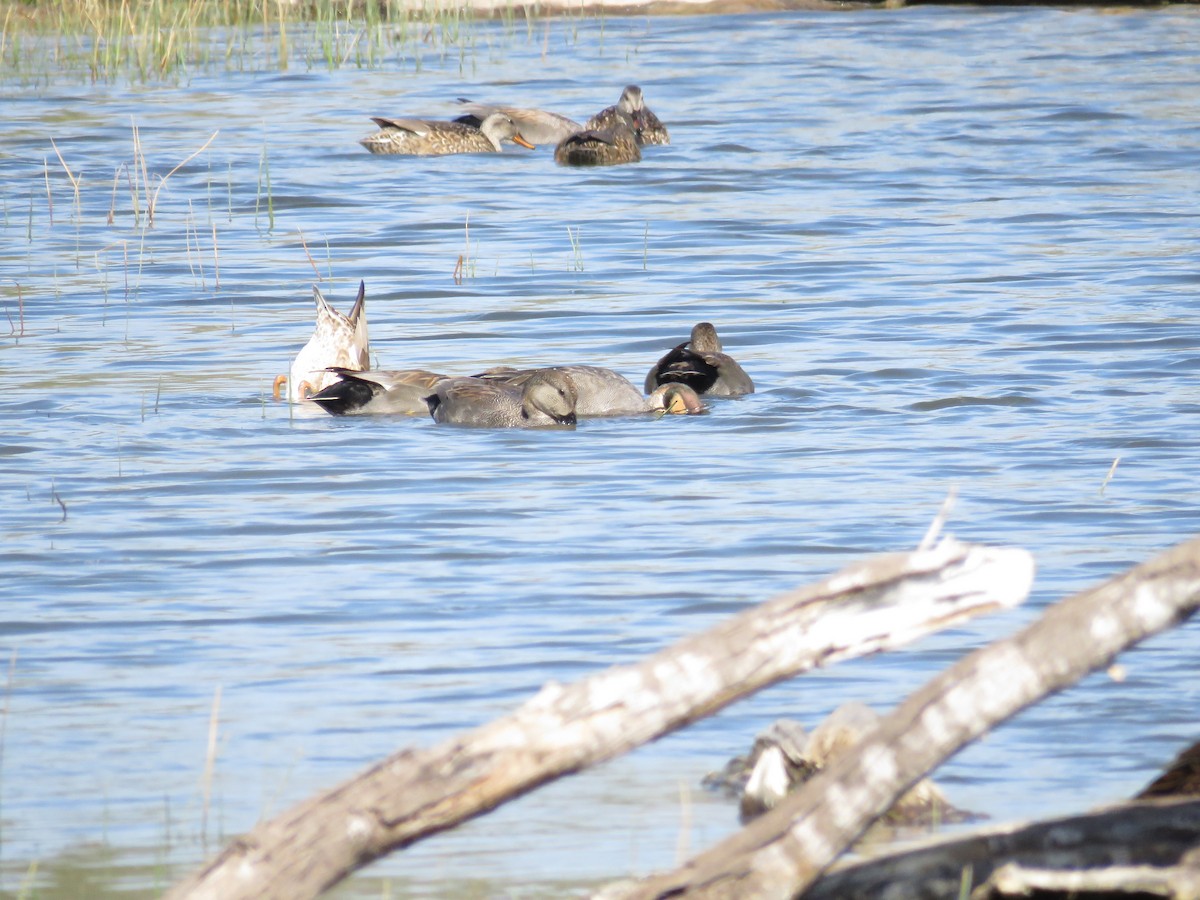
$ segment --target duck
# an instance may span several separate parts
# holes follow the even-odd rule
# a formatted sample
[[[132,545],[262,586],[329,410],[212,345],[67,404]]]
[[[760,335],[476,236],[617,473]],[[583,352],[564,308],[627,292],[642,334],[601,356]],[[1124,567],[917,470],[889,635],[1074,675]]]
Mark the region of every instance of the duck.
[[[360,281],[357,297],[348,315],[338,313],[314,284],[313,291],[317,309],[316,324],[313,334],[292,363],[289,374],[276,376],[272,390],[275,399],[281,399],[283,387],[286,383],[288,399],[293,402],[303,401],[308,395],[318,393],[334,381],[338,377],[329,370],[333,366],[348,371],[369,369],[369,341],[367,320],[365,310],[365,282]]]
[[[1200,743],[1196,743],[1181,751],[1164,772],[1139,792],[1134,799],[1178,796],[1200,796]]]
[[[399,154],[423,156],[475,153],[501,153],[501,141],[509,140],[528,149],[534,149],[534,145],[523,137],[514,121],[504,113],[494,111],[483,119],[478,128],[458,122],[447,122],[408,118],[371,117],[381,130],[358,141],[372,154]]]
[[[498,112],[508,116],[517,126],[522,137],[534,145],[556,145],[569,136],[583,130],[583,125],[561,114],[541,109],[477,103],[465,98],[458,98],[458,102],[466,111],[452,121],[478,128],[489,115]]]
[[[688,384],[697,394],[724,397],[735,397],[753,393],[755,389],[752,379],[734,359],[725,353],[715,328],[711,323],[701,322],[692,327],[690,339],[676,346],[659,360],[646,376],[645,389],[649,393],[662,384],[674,382]]]
[[[562,425],[575,426],[577,419],[576,406],[579,392],[568,373],[551,369],[543,369],[535,372],[520,386],[483,378],[467,377],[448,378],[438,383],[427,400],[429,412],[435,422],[498,428],[535,427]]]
[[[612,118],[607,126],[599,128],[589,128],[566,137],[556,146],[554,156],[556,163],[568,166],[601,166],[640,162],[642,155],[631,122],[625,117],[619,115]]]
[[[637,85],[630,84],[625,87],[617,104],[606,108],[589,119],[583,127],[588,130],[602,130],[613,126],[617,120],[624,118],[630,120],[639,146],[652,145],[666,145],[670,143],[669,132],[658,117],[645,105],[642,89]]]
[[[670,383],[657,387],[647,398],[647,411],[673,415],[694,415],[706,412],[707,408],[700,399],[698,394],[689,386],[681,383]]]
[[[431,395],[438,384],[450,376],[421,369],[360,371],[333,366],[330,370],[338,377],[333,383],[307,399],[334,416],[373,414],[428,415],[429,411],[426,399]]]
[[[703,786],[739,799],[739,819],[745,824],[772,809],[818,773],[844,759],[880,722],[877,712],[859,702],[851,701],[839,706],[809,734],[798,721],[781,719],[757,736],[749,753],[732,759],[720,772],[709,773],[703,780]],[[934,782],[926,778],[911,787],[881,820],[891,828],[924,827],[939,823],[957,823],[975,821],[982,816],[952,805]]]
[[[580,418],[636,415],[645,413],[696,414],[706,410],[695,390],[684,384],[672,383],[658,387],[646,398],[630,380],[611,369],[598,366],[574,364],[536,369],[519,369],[508,367],[496,367],[472,377],[519,386],[524,384],[538,371],[555,371],[567,374],[575,384],[577,392],[576,413]]]

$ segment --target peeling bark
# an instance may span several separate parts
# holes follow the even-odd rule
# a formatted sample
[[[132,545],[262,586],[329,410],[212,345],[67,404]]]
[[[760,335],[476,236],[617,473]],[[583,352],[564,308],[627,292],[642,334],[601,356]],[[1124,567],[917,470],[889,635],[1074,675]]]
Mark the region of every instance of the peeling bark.
[[[1193,539],[1095,588],[1074,595],[1049,608],[1042,617],[1015,636],[973,652],[912,695],[845,759],[816,777],[772,811],[672,873],[648,878],[632,886],[600,892],[606,898],[787,898],[803,893],[829,865],[911,786],[968,743],[1022,709],[1107,664],[1122,650],[1187,618],[1200,604],[1200,539]]]
[[[819,665],[892,648],[982,612],[1015,605],[1026,597],[1032,579],[1033,559],[1023,550],[985,548],[947,540],[932,548],[880,557],[850,567],[814,585],[776,598],[634,664],[609,669],[570,686],[550,684],[512,714],[432,748],[403,750],[330,791],[302,803],[230,844],[214,861],[168,893],[169,899],[311,898],[378,857],[481,814],[548,781],[611,758],[719,710],[735,700]]]

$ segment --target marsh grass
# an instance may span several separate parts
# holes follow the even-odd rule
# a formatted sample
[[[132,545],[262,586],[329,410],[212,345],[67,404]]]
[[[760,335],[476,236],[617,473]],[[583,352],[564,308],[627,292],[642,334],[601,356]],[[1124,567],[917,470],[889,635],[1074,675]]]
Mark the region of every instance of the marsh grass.
[[[573,271],[580,272],[584,272],[584,266],[582,250],[580,239],[580,226],[576,226],[574,230],[569,226],[567,226],[567,232],[570,243],[572,249],[573,257],[570,268]]]
[[[15,287],[17,311],[17,318],[15,322],[7,303],[5,307],[5,312],[10,328],[9,336],[22,339],[25,335],[24,301],[21,283],[12,279],[12,283]]]
[[[148,224],[153,224],[159,193],[169,178],[181,169],[205,150],[219,134],[219,129],[198,149],[192,153],[160,179],[152,195],[148,191],[147,216]],[[143,173],[144,171],[144,156],[143,158]]]
[[[130,80],[134,82],[183,81],[195,73],[222,69],[240,71],[273,68],[284,72],[294,63],[306,68],[377,67],[392,55],[410,56],[412,65],[419,72],[422,52],[457,53],[460,70],[465,70],[475,51],[474,14],[469,10],[410,0],[302,0],[290,3],[265,0],[0,0],[0,78],[36,83],[71,77],[96,81]]]
[[[266,212],[268,223],[268,231],[273,231],[275,223],[273,200],[270,177],[270,171],[268,147],[265,141],[261,152],[254,210],[254,219],[257,226],[261,206],[265,203]]]
[[[476,278],[476,262],[478,255],[479,244],[477,240],[474,249],[472,248],[469,224],[469,211],[464,220],[464,238],[465,248],[464,252],[459,258],[459,264],[456,270],[455,282],[460,285],[464,277],[472,279]]]
[[[88,177],[66,148],[52,138],[40,172],[30,180],[29,209],[23,230],[31,260],[47,247],[55,248],[53,272],[44,272],[36,295],[60,297],[81,274],[92,272],[105,309],[104,323],[113,292],[122,291],[126,307],[138,297],[145,268],[156,263],[156,254],[179,252],[198,289],[206,293],[222,292],[222,251],[230,244],[226,233],[218,234],[218,223],[227,221],[235,234],[233,161],[228,164],[225,176],[215,175],[211,151],[220,138],[219,130],[197,142],[191,150],[160,166],[149,158],[136,121],[131,121],[132,157],[112,162],[111,174]],[[8,277],[0,281],[1,322],[8,321],[7,337],[21,339],[27,334],[26,285]],[[256,198],[254,229],[262,231],[257,214],[264,205],[271,228],[275,222],[265,147]],[[200,192],[190,183],[177,187],[177,176],[191,168],[201,169]],[[7,206],[2,229],[21,227]],[[60,264],[70,261],[75,273],[62,273],[66,283],[59,284]],[[60,253],[64,238],[74,242],[74,254]],[[240,191],[253,197],[253,180]]]

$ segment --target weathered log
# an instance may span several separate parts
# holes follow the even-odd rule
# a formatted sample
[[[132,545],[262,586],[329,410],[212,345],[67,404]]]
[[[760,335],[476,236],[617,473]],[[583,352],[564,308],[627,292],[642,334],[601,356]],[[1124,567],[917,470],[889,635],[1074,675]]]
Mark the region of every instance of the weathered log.
[[[1159,897],[1169,900],[1196,900],[1200,895],[1200,869],[1187,865],[1162,868],[1150,866],[1117,866],[1079,871],[1030,869],[1014,864],[1009,864],[993,874],[992,878],[971,893],[970,900],[1000,900],[1037,897],[1041,900],[1117,900],[1124,898],[1138,900]]]
[[[844,760],[817,776],[778,807],[673,872],[606,889],[599,896],[629,898],[787,898],[801,893],[911,786],[968,743],[1027,706],[1109,663],[1121,650],[1188,617],[1200,603],[1200,539],[1193,539],[1099,586],[1064,599],[1015,636],[972,652],[911,696]]]
[[[1073,883],[1078,891],[1103,885],[1127,891],[1138,885],[1157,885],[1156,890],[1181,885],[1198,874],[1187,865],[1189,851],[1200,842],[1200,800],[1173,800],[1128,802],[1093,812],[1018,825],[991,826],[962,835],[934,838],[915,848],[894,851],[834,868],[804,893],[804,900],[956,900],[964,883],[979,885],[971,897],[1020,896],[1018,886],[1040,884],[1044,889]]]
[[[217,900],[312,897],[371,860],[489,810],[548,781],[615,756],[716,711],[739,698],[815,666],[894,647],[978,613],[1018,604],[1027,595],[1034,565],[1027,551],[973,546],[947,540],[933,548],[880,557],[850,567],[814,585],[781,596],[662,651],[640,663],[608,669],[571,686],[549,684],[513,714],[427,750],[403,750],[330,791],[302,803],[230,844],[213,862],[169,892],[168,898],[213,898]]]

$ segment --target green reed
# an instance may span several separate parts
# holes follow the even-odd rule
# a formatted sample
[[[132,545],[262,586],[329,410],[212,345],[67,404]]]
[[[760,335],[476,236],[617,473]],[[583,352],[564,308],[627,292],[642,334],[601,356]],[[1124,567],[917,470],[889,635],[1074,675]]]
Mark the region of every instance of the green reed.
[[[268,230],[273,232],[275,224],[273,201],[271,186],[268,147],[264,141],[260,162],[254,212],[255,223],[257,226],[260,207],[264,202],[263,197],[265,188],[265,204],[268,221]]]
[[[573,254],[573,259],[571,267],[573,271],[584,272],[584,265],[582,249],[580,239],[581,226],[576,226],[573,232],[570,226],[567,226],[567,232]]]
[[[419,71],[421,51],[457,52],[462,70],[475,50],[472,13],[414,0],[308,0],[290,5],[271,0],[0,0],[0,78],[38,83],[65,76],[101,81],[126,79],[137,82],[185,80],[194,72],[223,68],[236,71],[257,70],[267,67],[285,70],[293,63],[334,68],[345,66],[376,67],[396,51],[411,54]]]

